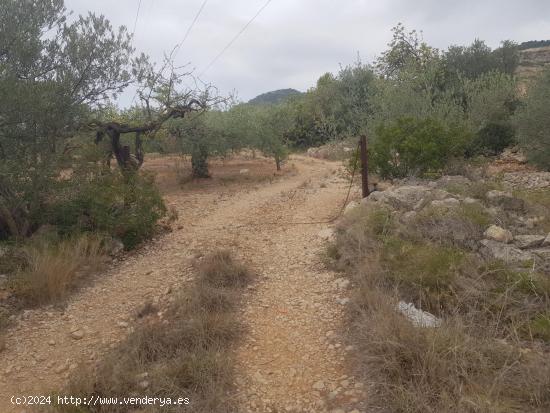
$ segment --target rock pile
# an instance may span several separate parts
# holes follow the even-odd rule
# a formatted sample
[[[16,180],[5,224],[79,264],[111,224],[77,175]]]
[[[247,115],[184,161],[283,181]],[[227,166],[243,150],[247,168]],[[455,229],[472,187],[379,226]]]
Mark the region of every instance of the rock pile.
[[[527,189],[542,189],[550,187],[550,172],[508,172],[503,175],[503,184],[508,187],[520,188]]]
[[[459,184],[465,187],[473,183],[466,178],[461,176],[445,176],[434,182],[420,182],[416,184],[408,183],[402,186],[394,186],[380,192],[374,192],[361,203],[368,205],[379,205],[388,208],[404,223],[409,223],[423,210],[427,207],[446,210],[458,209],[461,205],[476,203],[483,209],[487,216],[494,217],[507,216],[511,222],[508,228],[493,224],[486,227],[483,236],[476,240],[470,240],[473,245],[472,250],[487,259],[501,260],[512,265],[525,266],[526,264],[535,265],[538,269],[547,272],[550,267],[550,234],[536,233],[538,217],[525,217],[526,205],[523,200],[515,197],[510,192],[490,190],[486,193],[483,200],[479,200],[450,193],[442,189],[452,184]],[[460,237],[464,235],[459,232],[449,231],[448,237]],[[526,235],[524,231],[533,231]]]

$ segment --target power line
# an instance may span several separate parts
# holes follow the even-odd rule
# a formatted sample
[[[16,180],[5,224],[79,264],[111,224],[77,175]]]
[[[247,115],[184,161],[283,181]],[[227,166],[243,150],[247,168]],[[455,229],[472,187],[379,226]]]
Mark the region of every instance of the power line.
[[[273,0],[268,0],[258,11],[246,24],[221,51],[206,67],[200,74],[199,77],[205,74],[233,44],[246,30],[252,23],[263,11],[271,2]]]
[[[135,32],[137,25],[138,20],[141,7],[142,1],[143,0],[139,0],[138,6],[135,19],[133,28],[132,33],[132,37],[135,33]]]
[[[174,59],[175,57],[179,51],[179,50],[183,44],[187,39],[190,33],[197,21],[208,1],[209,0],[204,0],[202,4],[194,18],[192,22],[188,28],[182,40],[176,47],[174,50]]]

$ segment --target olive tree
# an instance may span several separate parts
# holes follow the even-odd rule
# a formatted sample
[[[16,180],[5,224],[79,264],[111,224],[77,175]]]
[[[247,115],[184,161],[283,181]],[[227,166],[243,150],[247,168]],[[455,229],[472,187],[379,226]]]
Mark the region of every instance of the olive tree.
[[[546,170],[550,170],[550,70],[546,70],[537,81],[532,84],[521,106],[518,110],[515,116],[515,120],[518,130],[518,141],[520,145],[524,150],[529,160],[534,164]]]
[[[72,22],[67,21],[68,13],[62,0],[3,0],[0,12],[0,92],[3,97],[0,101],[0,236],[26,236],[32,229],[28,217],[40,208],[48,187],[55,183],[60,171],[59,159],[71,150],[66,144],[80,124],[88,118],[90,107],[122,91],[134,78],[133,66],[142,58],[135,58],[130,36],[125,28],[114,29],[105,17],[92,14],[80,16]]]

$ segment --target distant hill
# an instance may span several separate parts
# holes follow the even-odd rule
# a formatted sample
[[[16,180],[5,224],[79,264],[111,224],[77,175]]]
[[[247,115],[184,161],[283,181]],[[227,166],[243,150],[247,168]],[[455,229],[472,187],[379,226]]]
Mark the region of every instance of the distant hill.
[[[522,50],[550,46],[550,40],[537,40],[533,41],[530,41],[524,42],[519,45],[519,49]]]
[[[535,47],[523,50],[520,51],[520,58],[519,65],[516,72],[521,82],[525,85],[532,80],[537,78],[542,71],[546,69],[550,69],[550,46],[542,46],[540,47]],[[525,90],[525,86],[521,89]]]
[[[276,104],[281,102],[287,99],[292,96],[299,95],[303,92],[293,89],[281,89],[279,90],[271,91],[260,95],[252,99],[247,103],[252,104]]]

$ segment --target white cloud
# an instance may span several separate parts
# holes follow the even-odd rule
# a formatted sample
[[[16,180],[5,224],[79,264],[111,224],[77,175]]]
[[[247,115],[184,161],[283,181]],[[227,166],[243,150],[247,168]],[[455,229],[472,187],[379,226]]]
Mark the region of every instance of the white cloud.
[[[452,44],[466,44],[477,38],[483,39],[495,48],[501,40],[510,39],[520,41],[550,38],[550,3],[546,0],[461,0],[341,0],[273,0],[268,7],[204,77],[224,91],[238,90],[240,97],[246,100],[266,91],[289,87],[304,90],[314,85],[317,78],[326,71],[336,71],[339,64],[352,63],[359,52],[363,60],[369,61],[382,52],[391,37],[390,28],[402,21],[409,29],[423,30],[425,41],[439,48],[445,48]],[[209,0],[203,12],[178,56],[178,63],[190,62],[200,73],[266,1],[264,0]],[[135,35],[135,47],[157,61],[162,60],[163,53],[172,49],[183,37],[203,0],[143,0]],[[125,25],[132,30],[139,0],[66,0],[66,7],[82,14],[89,10],[106,15],[114,25]]]

